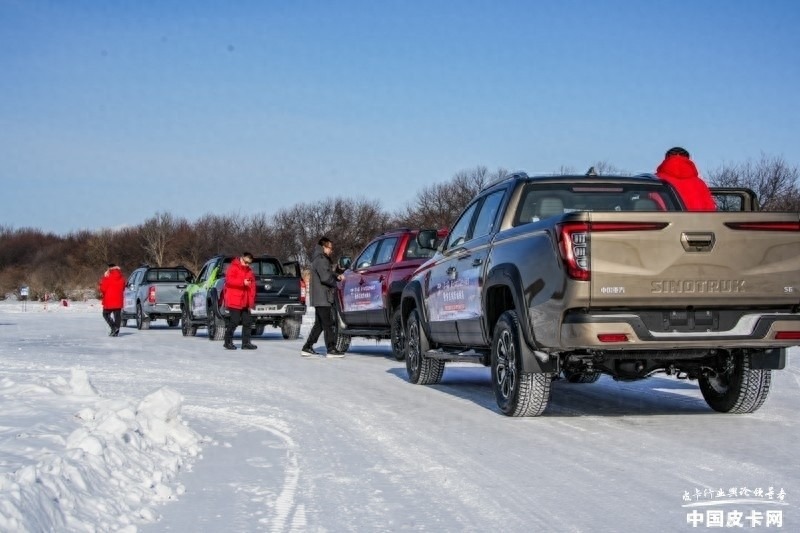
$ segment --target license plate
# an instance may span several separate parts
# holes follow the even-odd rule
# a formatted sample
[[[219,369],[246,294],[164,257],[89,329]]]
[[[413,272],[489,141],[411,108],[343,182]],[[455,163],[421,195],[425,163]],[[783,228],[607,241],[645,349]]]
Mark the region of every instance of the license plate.
[[[259,305],[261,306],[256,306],[256,311],[265,312],[271,312],[278,311],[278,306],[276,305]]]

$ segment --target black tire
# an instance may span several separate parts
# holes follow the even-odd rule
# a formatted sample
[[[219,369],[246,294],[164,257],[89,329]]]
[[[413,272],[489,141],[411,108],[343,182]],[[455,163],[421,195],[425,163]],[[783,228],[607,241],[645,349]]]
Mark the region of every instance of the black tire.
[[[341,334],[339,328],[339,322],[338,309],[335,302],[331,309],[333,317],[335,338],[334,346],[337,351],[346,352],[349,350],[351,343],[351,337],[348,335]]]
[[[180,324],[180,320],[179,316],[174,318],[168,318],[167,321],[168,327],[175,327],[179,325]]]
[[[726,413],[752,413],[759,409],[767,399],[771,384],[771,369],[757,370],[751,368],[751,353],[739,352],[731,355],[726,368],[713,375],[703,374],[698,381],[703,396],[708,405],[715,411]]]
[[[226,323],[224,319],[219,317],[215,311],[215,305],[210,302],[207,306],[207,331],[209,340],[214,341],[223,340],[225,332]]]
[[[401,361],[405,359],[405,332],[402,323],[402,315],[401,310],[399,307],[392,313],[391,324],[390,323],[391,329],[390,337],[392,350],[393,354],[397,361]]]
[[[445,361],[425,357],[425,352],[429,351],[430,345],[424,330],[421,326],[418,311],[413,309],[408,319],[406,335],[406,365],[409,381],[415,384],[426,385],[440,383],[445,367]]]
[[[145,330],[149,329],[150,325],[150,319],[144,313],[140,303],[137,303],[136,310],[136,323],[137,329],[141,330]]]
[[[182,335],[186,337],[187,336],[195,336],[197,331],[197,326],[192,325],[187,308],[184,305],[182,308],[181,327]]]
[[[254,327],[252,335],[258,337],[264,336],[263,335],[265,330],[265,325],[263,324],[258,324]]]
[[[586,384],[595,383],[600,378],[601,374],[600,372],[592,371],[583,371],[585,372],[565,370],[561,371],[564,378],[568,383],[576,383]]]
[[[521,343],[519,322],[515,311],[506,311],[500,317],[495,327],[491,350],[491,372],[493,389],[498,406],[504,415],[518,417],[529,417],[542,415],[548,405],[553,375],[545,373],[522,372]]]
[[[300,333],[301,321],[297,319],[293,318],[287,318],[282,321],[281,326],[281,332],[284,339],[291,340],[295,340],[299,338]]]

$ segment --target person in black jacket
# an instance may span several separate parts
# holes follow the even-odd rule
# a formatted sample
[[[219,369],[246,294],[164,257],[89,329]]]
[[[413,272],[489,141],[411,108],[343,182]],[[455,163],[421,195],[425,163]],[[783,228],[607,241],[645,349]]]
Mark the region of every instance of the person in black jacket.
[[[312,255],[311,274],[311,302],[315,309],[315,322],[301,350],[301,355],[305,357],[320,355],[312,348],[323,331],[327,351],[327,357],[344,357],[344,353],[335,349],[335,342],[334,319],[332,311],[337,283],[343,276],[335,271],[331,256],[333,249],[333,243],[326,237],[321,237]]]

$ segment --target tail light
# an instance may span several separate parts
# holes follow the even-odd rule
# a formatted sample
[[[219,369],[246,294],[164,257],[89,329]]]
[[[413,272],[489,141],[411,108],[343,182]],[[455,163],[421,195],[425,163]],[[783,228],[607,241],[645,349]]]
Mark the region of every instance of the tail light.
[[[149,287],[147,299],[150,304],[155,304],[156,302],[156,287],[154,286],[150,286],[152,287]]]
[[[601,333],[597,335],[599,341],[605,343],[615,343],[628,342],[629,340],[627,334],[623,333]]]
[[[301,278],[300,281],[300,301],[301,305],[306,303],[307,289],[305,280]]]
[[[776,333],[775,340],[800,340],[800,331],[794,331],[789,330],[785,331],[780,331]]]
[[[595,223],[575,221],[562,223],[556,226],[560,254],[567,270],[568,276],[573,279],[581,281],[589,281],[591,277],[589,241],[591,232],[598,232],[643,231],[657,231],[666,227],[668,223],[634,222],[599,222]]]

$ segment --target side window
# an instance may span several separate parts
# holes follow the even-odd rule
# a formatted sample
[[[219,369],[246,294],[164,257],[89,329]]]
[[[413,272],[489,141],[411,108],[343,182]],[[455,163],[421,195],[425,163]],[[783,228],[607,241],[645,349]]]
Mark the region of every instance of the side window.
[[[465,212],[461,216],[455,224],[449,235],[446,249],[450,249],[459,246],[467,240],[468,240],[468,233],[477,205],[477,202],[469,206]]]
[[[199,273],[197,279],[197,283],[199,283],[205,281],[209,275],[210,267],[209,263],[206,263],[202,268]]]
[[[382,240],[380,245],[375,262],[375,264],[383,264],[391,262],[398,238],[394,237]]]
[[[499,208],[504,196],[504,191],[498,191],[491,194],[485,198],[478,214],[476,222],[471,238],[475,238],[490,234],[494,228],[495,221],[496,221]]]
[[[133,271],[130,275],[127,280],[127,284],[130,285],[134,285],[136,277],[137,277],[138,271]]]
[[[355,269],[361,269],[366,268],[370,266],[374,263],[374,259],[375,253],[381,241],[376,241],[367,246],[367,247],[357,259],[355,262]]]

